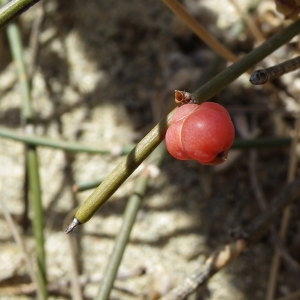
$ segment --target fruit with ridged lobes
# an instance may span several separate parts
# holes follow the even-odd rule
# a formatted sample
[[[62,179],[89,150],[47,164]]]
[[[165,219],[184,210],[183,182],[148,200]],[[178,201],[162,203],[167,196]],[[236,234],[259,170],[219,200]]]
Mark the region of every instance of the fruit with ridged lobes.
[[[206,165],[216,165],[224,162],[233,143],[235,135],[234,125],[228,112],[222,105],[212,102],[205,102],[201,104],[185,104],[177,108],[173,116],[165,138],[167,150],[174,158],[181,160],[195,160]]]

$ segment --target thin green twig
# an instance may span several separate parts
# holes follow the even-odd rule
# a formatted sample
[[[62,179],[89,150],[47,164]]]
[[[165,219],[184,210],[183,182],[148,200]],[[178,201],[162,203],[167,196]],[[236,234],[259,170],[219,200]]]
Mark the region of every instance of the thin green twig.
[[[160,143],[163,140],[165,133],[167,127],[168,119],[163,119],[146,135],[126,157],[122,158],[120,162],[117,166],[106,178],[97,188],[88,199],[90,199],[84,204],[86,205],[80,207],[76,214],[76,219],[81,223],[88,221],[92,216],[95,211],[105,202],[132,173],[141,163]],[[169,118],[171,118],[171,114],[169,114]]]
[[[267,40],[259,46],[243,57],[239,59],[236,63],[234,63],[198,89],[192,94],[194,98],[200,102],[210,99],[222,90],[229,84],[256,64],[262,60],[274,51],[289,41],[295,36],[300,33],[300,19],[299,19],[284,29]]]
[[[174,109],[169,115],[160,121],[136,146],[115,168],[97,188],[78,209],[72,222],[66,230],[67,233],[71,232],[74,228],[80,224],[88,221],[93,215],[111,196],[119,187],[132,173],[141,163],[159,144],[164,138],[168,125],[174,111]],[[281,46],[286,43],[292,38],[300,32],[300,19],[299,19],[275,35],[258,47],[227,68],[197,90],[192,94],[195,100],[202,102],[209,99],[214,96],[251,67],[267,56]]]
[[[123,216],[123,222],[117,237],[116,237],[113,251],[110,256],[108,262],[101,284],[101,287],[97,296],[95,299],[100,300],[108,299],[115,279],[118,271],[119,266],[121,261],[127,244],[130,236],[131,230],[135,222],[136,217],[146,191],[149,174],[146,170],[139,178],[136,183],[136,187],[133,194],[129,199]]]
[[[35,146],[52,148],[69,152],[82,152],[92,154],[107,154],[122,155],[127,154],[134,146],[125,146],[118,151],[106,149],[104,149],[99,146],[93,145],[95,146],[90,146],[75,142],[70,142],[52,139],[47,137],[42,137],[35,135],[31,133],[29,134],[19,133],[14,130],[8,129],[0,126],[0,137],[1,137],[21,142],[25,144]]]
[[[292,139],[287,137],[258,137],[260,138],[250,139],[236,139],[232,147],[234,149],[250,149],[255,148],[278,147],[282,147],[289,146],[291,143]]]
[[[80,152],[92,154],[105,154],[124,155],[129,153],[133,146],[125,146],[118,151],[113,151],[95,146],[90,146],[70,141],[69,142],[65,141],[51,139],[47,137],[42,137],[31,134],[30,135],[19,133],[14,130],[8,129],[0,126],[0,137],[6,138],[26,144],[40,147],[44,147],[56,149],[68,152]],[[233,148],[243,149],[258,148],[287,146],[290,145],[291,139],[283,137],[282,138],[276,137],[262,137],[248,140],[242,139],[236,139],[232,147]],[[77,183],[73,188],[74,192],[79,192],[84,191],[95,188],[101,183],[102,183],[103,179],[99,179],[91,182]]]
[[[141,205],[146,192],[149,180],[151,176],[149,169],[146,166],[142,173],[138,178],[136,182],[135,188],[133,193],[129,199],[123,217],[123,222],[121,226],[117,237],[115,241],[114,248],[110,256],[103,278],[99,292],[95,300],[105,300],[109,298],[113,284],[117,275],[118,269],[120,265],[126,246],[129,240],[130,234],[134,224],[139,209]],[[163,145],[160,145],[151,155],[149,158],[148,165],[154,165],[158,167],[161,163],[163,159],[165,153],[165,149]]]
[[[34,118],[34,112],[31,103],[31,99],[30,88],[28,84],[28,81],[24,59],[23,48],[21,40],[20,32],[17,24],[13,23],[7,27],[7,33],[12,54],[14,62],[18,77],[18,83],[20,91],[22,98],[22,115],[26,123],[32,122]]]
[[[104,181],[102,180],[104,179],[100,179],[98,180],[94,180],[94,181],[78,183],[73,185],[72,190],[75,192],[81,192],[95,188]]]
[[[291,143],[291,138],[279,137],[259,137],[261,138],[249,139],[236,139],[233,144],[232,149],[251,149],[255,148],[256,149],[260,148],[273,147],[285,147],[290,145]],[[74,192],[81,192],[92,189],[96,188],[97,186],[103,182],[103,178],[101,179],[100,179],[88,182],[85,182],[74,184],[73,189]]]
[[[35,148],[29,148],[26,152],[26,157],[28,164],[28,170],[29,185],[30,197],[32,206],[33,214],[32,221],[35,240],[36,249],[37,269],[37,277],[39,285],[38,287],[39,299],[47,299],[48,295],[47,288],[46,263],[45,241],[44,232],[44,214],[42,205],[41,192],[40,180],[39,173],[39,165],[37,153]]]
[[[0,28],[7,24],[10,21],[15,17],[23,12],[32,6],[36,3],[40,1],[41,0],[12,0],[8,2],[7,1],[1,1],[2,4],[4,4],[0,9]],[[6,4],[3,3],[7,2]]]
[[[32,219],[36,248],[37,267],[38,293],[39,299],[47,299],[48,295],[47,291],[46,268],[46,259],[44,235],[44,223],[39,172],[38,155],[34,146],[26,146],[25,151],[26,173],[27,171],[29,182],[29,190],[33,213],[33,219]],[[7,34],[12,54],[14,59],[20,87],[20,94],[22,98],[22,115],[24,122],[24,130],[28,133],[32,133],[34,129],[33,123],[34,115],[30,90],[24,59],[23,50],[19,28],[15,23],[10,23],[7,28]]]

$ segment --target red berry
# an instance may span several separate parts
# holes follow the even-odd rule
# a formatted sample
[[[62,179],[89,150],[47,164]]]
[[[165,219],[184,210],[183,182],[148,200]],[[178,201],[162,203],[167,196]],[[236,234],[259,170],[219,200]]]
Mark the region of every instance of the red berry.
[[[206,102],[202,104],[186,104],[178,108],[173,115],[171,122],[166,134],[166,146],[170,154],[174,157],[181,160],[196,160],[203,164],[209,164],[214,165],[219,164],[226,160],[230,148],[233,142],[235,134],[234,126],[227,110],[219,104],[211,102]]]

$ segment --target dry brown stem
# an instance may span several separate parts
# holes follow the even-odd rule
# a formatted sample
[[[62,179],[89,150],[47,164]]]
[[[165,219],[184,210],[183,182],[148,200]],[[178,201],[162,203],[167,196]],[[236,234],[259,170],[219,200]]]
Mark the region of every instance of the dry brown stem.
[[[257,241],[268,229],[278,215],[289,205],[299,197],[300,193],[300,178],[299,178],[286,185],[278,196],[274,200],[267,209],[245,228],[245,232],[240,232],[239,236],[233,241],[223,246],[220,250],[208,257],[204,265],[197,270],[190,277],[186,278],[182,284],[174,289],[162,299],[165,300],[177,300],[184,299],[198,288],[203,285],[216,273],[222,269],[239,256],[242,252],[246,250],[249,245]]]

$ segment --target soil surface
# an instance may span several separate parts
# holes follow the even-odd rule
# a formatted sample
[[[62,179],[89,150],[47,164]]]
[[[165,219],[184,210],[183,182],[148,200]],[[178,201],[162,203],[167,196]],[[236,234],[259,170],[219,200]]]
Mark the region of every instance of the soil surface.
[[[64,232],[76,207],[90,195],[91,190],[75,193],[72,189],[73,185],[103,179],[118,163],[121,149],[130,147],[140,140],[174,105],[174,90],[194,91],[209,79],[211,70],[217,73],[227,66],[200,40],[160,1],[125,1],[69,0],[65,1],[45,1],[33,7],[18,20],[24,44],[25,58],[32,76],[32,95],[36,118],[36,134],[51,139],[80,142],[85,145],[98,147],[111,153],[101,155],[65,153],[60,150],[38,147],[43,204],[44,208],[47,269],[52,299],[72,299],[70,284],[73,266],[71,245],[78,239],[77,259],[85,299],[94,299],[119,230],[126,204],[141,173],[135,172],[93,218],[74,232],[70,239]],[[118,276],[110,299],[158,299],[183,282],[185,278],[200,268],[208,255],[230,241],[232,232],[250,223],[286,185],[291,156],[289,146],[284,144],[279,146],[232,150],[226,163],[217,167],[203,166],[193,161],[178,161],[166,154],[161,165],[154,170],[120,267]],[[292,137],[295,132],[295,118],[299,112],[300,84],[299,70],[284,76],[266,87],[254,87],[249,82],[249,74],[244,74],[213,99],[228,108],[235,123],[237,140],[257,137]],[[238,56],[244,55],[290,22],[277,12],[273,1],[263,0],[255,7],[252,1],[186,0],[184,4],[192,15],[212,34]],[[272,257],[277,245],[269,231],[262,238],[228,266],[213,277],[190,299],[231,300],[265,299]],[[35,259],[35,249],[31,226],[24,216],[26,197],[24,167],[24,146],[19,142],[0,137],[0,200],[13,217],[31,259]],[[32,299],[35,290],[26,270],[23,250],[14,241],[10,227],[1,213],[0,224],[0,299]],[[14,64],[11,59],[5,31],[1,31],[0,126],[23,133],[22,103]],[[278,275],[276,299],[290,294],[299,289],[300,264],[300,202],[291,206],[291,215],[285,243],[282,247],[284,256]],[[270,66],[299,55],[300,41],[298,36],[266,59],[258,67]],[[238,3],[240,8],[257,27],[259,35],[253,34],[232,2]],[[274,232],[278,231],[280,221],[280,217],[274,224]],[[33,215],[29,203],[29,219]]]

